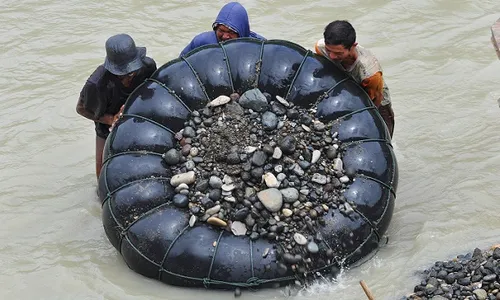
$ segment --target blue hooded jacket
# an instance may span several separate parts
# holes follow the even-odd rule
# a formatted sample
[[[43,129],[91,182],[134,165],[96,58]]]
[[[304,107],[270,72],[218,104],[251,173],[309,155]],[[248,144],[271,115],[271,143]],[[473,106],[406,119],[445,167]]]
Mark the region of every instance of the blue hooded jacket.
[[[220,24],[224,25],[238,33],[238,37],[250,37],[265,40],[264,37],[254,32],[250,31],[250,28],[248,16],[246,9],[238,2],[230,2],[222,7],[215,21],[212,25],[214,29],[213,31],[205,32],[201,33],[194,37],[192,41],[187,45],[181,53],[181,56],[198,47],[209,44],[217,44],[218,42],[215,30],[215,27]]]

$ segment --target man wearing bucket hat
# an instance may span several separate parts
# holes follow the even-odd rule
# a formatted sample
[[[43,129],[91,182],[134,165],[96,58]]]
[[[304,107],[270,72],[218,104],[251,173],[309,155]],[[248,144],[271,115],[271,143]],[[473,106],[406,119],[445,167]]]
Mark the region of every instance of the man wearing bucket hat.
[[[215,21],[212,25],[213,31],[204,32],[197,35],[192,40],[183,50],[180,55],[182,56],[194,49],[203,45],[212,44],[216,44],[227,40],[244,37],[250,37],[265,40],[264,37],[250,30],[249,19],[246,9],[238,2],[230,2],[222,7]]]
[[[97,68],[87,80],[80,94],[76,109],[77,113],[88,119],[92,120],[95,124],[96,140],[96,176],[99,177],[102,163],[102,156],[105,142],[111,127],[118,118],[120,114],[121,109],[131,92],[153,74],[156,69],[156,62],[151,58],[146,56],[146,47],[136,47],[134,40],[128,34],[119,34],[111,37],[105,42],[106,53],[106,57],[103,65],[98,66]]]

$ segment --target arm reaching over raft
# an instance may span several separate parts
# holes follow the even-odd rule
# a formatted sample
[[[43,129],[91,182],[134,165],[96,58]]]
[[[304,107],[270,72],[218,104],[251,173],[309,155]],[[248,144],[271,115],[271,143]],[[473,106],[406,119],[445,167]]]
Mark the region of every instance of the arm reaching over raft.
[[[82,90],[80,94],[80,97],[77,103],[76,110],[78,114],[90,120],[107,125],[111,126],[116,115],[104,113],[104,114],[100,115],[94,110],[93,112],[89,105],[91,103],[97,103],[98,101],[97,88],[91,82],[87,82],[87,83]]]
[[[383,93],[384,83],[381,71],[378,71],[373,75],[363,80],[362,80],[361,84],[367,93],[374,103],[377,108],[381,105],[383,97]]]

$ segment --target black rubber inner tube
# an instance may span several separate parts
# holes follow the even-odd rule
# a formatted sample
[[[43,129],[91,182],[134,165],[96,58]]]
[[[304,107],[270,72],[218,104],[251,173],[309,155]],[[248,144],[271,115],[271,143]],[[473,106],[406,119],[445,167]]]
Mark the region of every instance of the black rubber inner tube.
[[[290,270],[280,270],[274,250],[263,257],[265,249],[274,247],[270,241],[261,239],[252,242],[247,236],[235,236],[228,232],[204,223],[189,227],[189,213],[172,205],[171,200],[175,192],[169,181],[173,174],[160,156],[175,146],[174,134],[182,128],[191,111],[202,108],[212,99],[235,92],[240,94],[256,87],[274,96],[278,95],[297,106],[317,109],[316,118],[323,120],[336,120],[332,133],[337,131],[342,147],[344,168],[352,170],[355,180],[345,189],[344,197],[355,205],[355,219],[338,213],[325,217],[326,225],[318,229],[324,237],[322,246],[333,250],[334,258],[329,265],[316,265],[307,275],[335,272],[338,268],[355,263],[377,249],[392,217],[398,180],[397,164],[387,129],[381,117],[364,90],[347,75],[325,59],[291,42],[280,40],[261,41],[245,38],[199,48],[162,66],[154,75],[135,90],[127,101],[123,116],[106,141],[103,170],[99,180],[99,192],[102,203],[102,219],[105,231],[112,245],[119,251],[130,268],[143,275],[169,284],[183,286],[203,286],[213,288],[255,287],[271,287],[293,282],[297,275]]]

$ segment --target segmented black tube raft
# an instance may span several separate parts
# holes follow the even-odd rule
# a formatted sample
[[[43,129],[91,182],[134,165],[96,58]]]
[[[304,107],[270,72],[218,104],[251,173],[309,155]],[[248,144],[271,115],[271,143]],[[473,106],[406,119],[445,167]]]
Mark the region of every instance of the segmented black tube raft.
[[[260,41],[252,39],[236,39],[221,44],[201,47],[190,52],[187,56],[170,61],[157,70],[155,74],[132,93],[126,103],[124,113],[106,142],[103,169],[99,181],[99,192],[102,203],[102,219],[105,231],[111,243],[121,254],[129,267],[140,274],[173,285],[194,287],[203,286],[211,288],[260,287],[274,287],[321,274],[336,274],[340,268],[355,263],[377,248],[389,225],[392,216],[398,180],[397,164],[387,129],[379,113],[361,87],[327,60],[291,42],[279,40]],[[198,154],[185,148],[187,137],[195,139],[194,135],[187,135],[187,125],[201,124],[196,132],[202,134],[210,130],[208,120],[198,120],[216,98],[225,103],[234,92],[242,95],[239,101],[242,107],[245,92],[257,89],[264,93],[283,124],[291,116],[278,113],[280,107],[293,107],[295,113],[312,112],[317,124],[328,124],[326,134],[315,139],[314,145],[337,142],[337,156],[341,158],[346,180],[339,182],[333,174],[339,174],[326,164],[311,166],[310,159],[289,152],[288,162],[300,161],[289,168],[294,174],[280,177],[282,184],[262,173],[285,172],[282,166],[264,165],[264,161],[277,158],[276,153],[266,155],[266,146],[243,145],[247,136],[236,136],[243,126],[237,127],[225,138],[230,139],[232,134],[245,148],[255,168],[231,173],[231,179],[225,175],[222,191],[212,191],[206,196],[208,178],[202,183],[196,183],[196,193],[187,189],[189,184],[194,184],[194,177],[183,183],[173,183],[178,171],[164,156],[169,150],[182,148],[183,155],[189,157]],[[242,193],[231,194],[239,179],[247,176],[250,189],[255,188],[258,196]],[[310,127],[298,122],[288,126],[308,138],[316,133]],[[275,191],[285,186],[298,193],[289,201]],[[287,203],[272,209],[266,199],[272,195]],[[219,107],[215,107],[221,114],[212,126],[243,118],[226,118]],[[258,107],[244,112],[237,103],[241,114],[259,120]],[[189,168],[182,166],[185,175],[200,175],[193,163]],[[258,187],[264,181],[269,186],[278,187],[263,194]],[[186,195],[204,197],[188,207]],[[308,175],[315,171],[312,181],[306,184],[297,177]],[[328,183],[335,182],[340,194],[327,191]],[[243,224],[243,233],[236,234],[230,224]],[[316,149],[317,155],[327,159],[328,154]],[[221,189],[215,180],[210,180],[210,186]],[[308,187],[318,186],[319,192],[309,192]],[[209,164],[207,169],[218,170],[216,164]],[[234,158],[245,160],[247,153]],[[287,221],[302,225],[293,227]],[[302,153],[306,153],[309,146],[305,145]],[[213,216],[207,220],[209,209]],[[238,212],[229,212],[233,206]],[[258,164],[259,157],[265,160]]]

